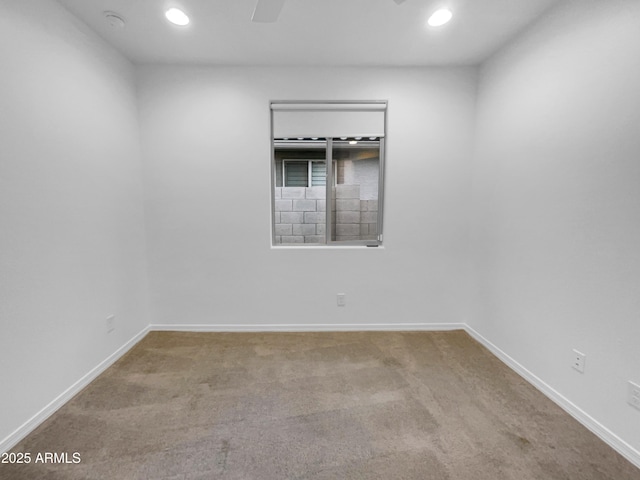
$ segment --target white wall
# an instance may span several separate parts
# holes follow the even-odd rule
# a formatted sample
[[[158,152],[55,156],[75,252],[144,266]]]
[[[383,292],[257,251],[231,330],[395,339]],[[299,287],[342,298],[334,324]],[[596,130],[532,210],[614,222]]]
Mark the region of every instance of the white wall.
[[[26,2],[0,2],[0,217],[0,288],[1,440],[149,324],[241,328],[248,325],[334,326],[469,323],[485,337],[637,451],[640,447],[640,413],[625,404],[626,380],[640,381],[640,294],[640,92],[640,5],[632,0],[566,2],[481,68],[476,112],[476,70],[472,68],[418,69],[208,68],[146,65],[137,69],[141,132],[138,128],[133,67],[53,1],[33,0]],[[389,99],[384,249],[270,249],[269,118],[268,101],[272,99]],[[144,229],[146,223],[153,313],[147,317]],[[587,370],[582,376],[569,368],[572,347],[587,353]],[[475,280],[472,302],[468,302],[469,222]],[[143,146],[146,214],[143,218],[139,139]],[[104,317],[117,314],[117,331],[105,334]],[[475,163],[471,164],[474,115],[478,126]],[[347,308],[335,307],[335,293],[347,293]]]
[[[8,436],[148,325],[139,137],[133,70],[131,65],[55,2],[40,0],[24,2],[0,1],[0,328],[0,451],[12,440]],[[116,330],[107,335],[104,317],[116,313]]]
[[[640,412],[626,404],[626,380],[640,381],[640,83],[640,4],[637,0],[567,1],[482,67],[479,82],[472,241],[477,277],[470,324],[490,341],[633,448],[640,451]],[[573,347],[587,354],[585,374],[580,374],[570,368]]]
[[[285,324],[297,326],[318,325],[425,323],[462,322],[466,317],[469,174],[476,73],[474,68],[422,69],[203,68],[172,66],[146,66],[139,69],[140,115],[147,184],[146,189],[147,228],[154,323],[168,325],[264,325]],[[287,99],[389,99],[389,120],[386,181],[384,249],[271,249],[270,244],[270,173],[269,100]],[[347,293],[347,307],[336,307],[336,293]]]

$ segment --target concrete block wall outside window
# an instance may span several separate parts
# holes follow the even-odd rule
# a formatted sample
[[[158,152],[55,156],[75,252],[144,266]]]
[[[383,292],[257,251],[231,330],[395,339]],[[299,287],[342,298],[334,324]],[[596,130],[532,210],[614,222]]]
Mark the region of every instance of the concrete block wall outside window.
[[[333,240],[338,241],[367,240],[375,240],[377,235],[378,201],[372,200],[362,199],[360,185],[336,185],[334,190],[336,199],[332,199],[333,224]]]
[[[326,231],[326,187],[275,187],[275,245],[310,243],[317,244],[324,244]],[[378,200],[360,199],[360,185],[337,185],[334,189],[335,197],[332,201],[334,235],[333,240],[339,241],[356,240],[376,240],[377,234]]]
[[[326,193],[324,187],[275,187],[275,244],[325,243],[326,218],[325,205]]]

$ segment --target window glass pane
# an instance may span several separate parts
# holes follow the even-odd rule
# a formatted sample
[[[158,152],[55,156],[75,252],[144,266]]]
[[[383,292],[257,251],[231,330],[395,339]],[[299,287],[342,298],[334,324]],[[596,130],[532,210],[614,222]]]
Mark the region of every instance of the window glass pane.
[[[308,162],[305,161],[295,162],[290,161],[285,163],[285,187],[308,187]]]
[[[326,188],[324,184],[326,176],[326,139],[312,139],[304,140],[275,138],[274,146],[274,245],[326,244]],[[308,185],[311,178],[311,186]]]
[[[333,140],[333,159],[336,163],[337,175],[337,184],[332,187],[331,226],[331,240],[338,242],[361,241],[377,241],[378,229],[378,193],[380,169],[380,140],[362,140],[349,139],[345,140]]]
[[[326,162],[322,162],[314,161],[312,164],[312,186],[326,186]]]

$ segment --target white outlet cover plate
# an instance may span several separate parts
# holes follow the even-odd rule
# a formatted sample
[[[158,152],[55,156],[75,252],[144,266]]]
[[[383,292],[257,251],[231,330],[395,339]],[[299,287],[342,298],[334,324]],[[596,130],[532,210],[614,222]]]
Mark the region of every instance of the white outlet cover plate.
[[[115,328],[115,315],[110,315],[106,318],[107,332],[108,333],[112,332]]]
[[[586,355],[579,351],[573,348],[572,367],[580,373],[584,373],[585,365]]]

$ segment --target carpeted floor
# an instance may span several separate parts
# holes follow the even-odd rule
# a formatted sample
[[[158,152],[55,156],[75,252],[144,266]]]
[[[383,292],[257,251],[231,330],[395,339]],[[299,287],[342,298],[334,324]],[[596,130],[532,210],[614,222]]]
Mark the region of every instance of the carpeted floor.
[[[462,331],[447,332],[251,333],[181,333],[153,332],[11,451],[32,453],[32,463],[25,465],[0,465],[0,479],[29,479],[216,479],[467,480],[533,479],[550,480],[613,480],[640,479],[640,471],[570,417]],[[34,463],[35,454],[45,452],[80,454],[80,464]]]

